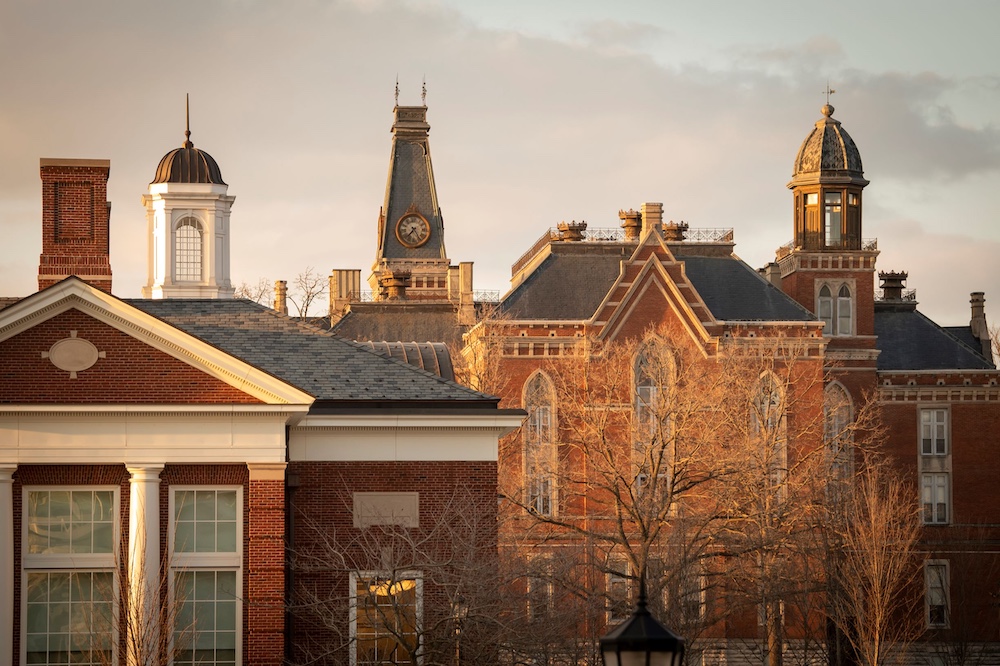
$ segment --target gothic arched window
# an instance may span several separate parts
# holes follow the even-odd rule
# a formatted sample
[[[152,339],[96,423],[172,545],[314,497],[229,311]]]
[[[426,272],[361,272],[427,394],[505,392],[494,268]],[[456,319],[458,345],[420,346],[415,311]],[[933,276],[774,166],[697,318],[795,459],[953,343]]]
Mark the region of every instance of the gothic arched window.
[[[845,336],[853,334],[853,300],[850,287],[846,284],[841,285],[837,290],[836,297],[829,285],[823,284],[819,291],[817,301],[817,315],[824,323],[824,334],[828,336]]]
[[[848,477],[853,467],[853,439],[850,427],[852,422],[852,408],[850,396],[840,383],[832,383],[827,386],[824,392],[824,440],[834,473],[840,480]]]
[[[669,399],[675,379],[675,363],[672,349],[662,340],[650,340],[637,355],[633,368],[634,386],[634,420],[633,453],[636,475],[636,482],[641,488],[650,485],[654,485],[667,492],[673,479],[674,446]]]
[[[533,375],[526,384],[524,390],[523,403],[528,415],[523,428],[524,450],[524,461],[525,499],[529,509],[541,515],[553,515],[555,504],[556,447],[555,443],[554,392],[552,383],[547,376],[540,372]]]
[[[175,230],[175,252],[174,257],[175,273],[174,277],[175,281],[193,282],[202,280],[203,264],[203,233],[201,223],[193,217],[186,217],[179,222]]]
[[[776,487],[783,485],[787,469],[787,439],[785,409],[786,405],[784,390],[774,373],[768,372],[761,376],[758,391],[752,407],[752,430],[757,439],[758,449],[763,465],[767,469],[771,484]]]

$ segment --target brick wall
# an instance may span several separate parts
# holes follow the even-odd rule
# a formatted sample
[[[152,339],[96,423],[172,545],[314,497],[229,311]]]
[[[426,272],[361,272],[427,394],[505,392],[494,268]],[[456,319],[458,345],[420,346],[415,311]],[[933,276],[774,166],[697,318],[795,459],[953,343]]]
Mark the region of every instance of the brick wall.
[[[109,236],[110,204],[107,200],[107,184],[111,162],[104,160],[42,159],[40,167],[42,183],[42,251],[39,264],[38,283],[41,290],[71,275],[77,275],[104,291],[111,293],[112,274],[109,257]]]
[[[147,345],[77,310],[69,310],[6,340],[0,348],[0,403],[213,403],[259,403],[257,399],[189,365]],[[71,337],[71,331],[76,331],[76,337],[89,341],[106,354],[89,369],[79,372],[75,379],[42,356],[55,342]]]

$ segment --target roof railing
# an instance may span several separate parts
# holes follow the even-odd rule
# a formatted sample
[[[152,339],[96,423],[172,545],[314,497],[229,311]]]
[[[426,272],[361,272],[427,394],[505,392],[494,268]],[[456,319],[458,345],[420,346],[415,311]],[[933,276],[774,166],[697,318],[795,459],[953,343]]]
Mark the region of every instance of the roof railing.
[[[916,295],[916,289],[908,289],[902,291],[900,300],[907,302],[914,302],[917,300]],[[880,301],[886,301],[885,295],[883,289],[875,289],[875,300]]]
[[[730,228],[687,228],[684,233],[683,243],[732,243],[734,238],[734,230]],[[532,245],[512,266],[511,272],[513,276],[523,268],[551,242],[563,240],[562,235],[557,227],[551,227],[535,241]],[[582,231],[583,240],[569,242],[636,242],[627,241],[624,228],[589,228]]]

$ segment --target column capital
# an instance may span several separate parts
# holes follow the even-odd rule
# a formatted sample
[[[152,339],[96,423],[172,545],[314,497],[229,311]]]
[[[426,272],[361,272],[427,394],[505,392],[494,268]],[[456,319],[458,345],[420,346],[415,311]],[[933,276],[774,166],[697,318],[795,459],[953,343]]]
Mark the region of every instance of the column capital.
[[[284,462],[277,463],[273,462],[265,463],[247,463],[247,467],[249,471],[249,479],[252,481],[283,481],[285,477],[285,470],[288,464]]]
[[[12,475],[17,469],[17,464],[6,464],[0,463],[0,483],[8,483],[12,482]]]
[[[130,475],[130,481],[159,481],[159,476],[164,468],[164,464],[160,463],[158,464],[126,465],[126,468]]]

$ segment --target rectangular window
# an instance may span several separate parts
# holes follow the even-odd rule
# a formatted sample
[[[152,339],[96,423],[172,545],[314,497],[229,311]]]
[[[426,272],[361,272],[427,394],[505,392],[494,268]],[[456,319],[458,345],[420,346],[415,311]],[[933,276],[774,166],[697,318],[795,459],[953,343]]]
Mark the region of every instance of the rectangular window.
[[[114,488],[77,487],[43,488],[26,487],[23,494],[22,579],[22,640],[26,663],[46,666],[69,663],[92,666],[113,662],[116,612],[116,554],[118,535],[118,491]]]
[[[628,619],[632,612],[631,603],[629,568],[628,562],[621,560],[612,560],[609,564],[609,570],[606,576],[607,615],[607,624],[612,625],[620,623]]]
[[[417,654],[419,647],[419,626],[421,615],[422,579],[418,572],[405,572],[392,576],[352,573],[353,613],[352,629],[355,639],[355,649],[352,655],[352,665],[367,666],[398,664],[411,664],[413,655]]]
[[[949,624],[949,573],[947,560],[928,560],[925,565],[925,597],[926,619],[928,628],[946,628]]]
[[[922,490],[923,520],[925,524],[943,524],[949,521],[948,503],[949,491],[949,473],[923,473],[922,478]]]
[[[173,641],[174,663],[178,665],[233,666],[240,662],[242,611],[240,602],[242,577],[242,488],[173,487],[171,492],[170,525],[172,586],[174,597],[174,616]]]
[[[920,413],[921,421],[921,454],[925,456],[942,456],[948,454],[948,411],[944,409],[922,409]]]
[[[545,619],[552,613],[554,601],[554,589],[551,570],[548,562],[536,562],[532,563],[533,572],[527,577],[527,615],[529,621],[537,621]]]
[[[842,201],[840,192],[827,192],[825,195],[825,229],[826,235],[825,242],[827,247],[839,247],[841,243],[842,217]]]

